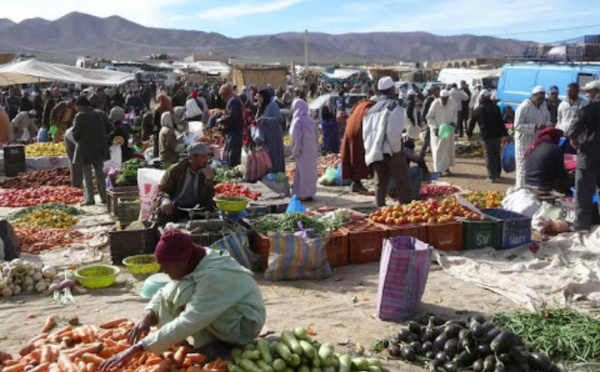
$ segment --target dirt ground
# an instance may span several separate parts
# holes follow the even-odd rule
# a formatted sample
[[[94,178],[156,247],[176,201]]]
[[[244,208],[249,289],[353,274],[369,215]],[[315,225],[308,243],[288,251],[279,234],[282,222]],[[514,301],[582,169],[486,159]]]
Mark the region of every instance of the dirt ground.
[[[333,278],[321,281],[272,282],[265,281],[260,273],[256,274],[267,308],[267,322],[264,329],[276,333],[299,326],[311,327],[317,334],[316,339],[337,344],[336,351],[354,350],[358,342],[369,350],[375,341],[392,335],[400,328],[399,324],[381,321],[375,317],[379,263],[361,264],[333,269]],[[145,278],[136,278],[126,273],[121,273],[115,286],[107,289],[89,290],[78,288],[75,294],[75,304],[67,306],[54,305],[49,295],[29,295],[0,300],[0,350],[15,353],[27,341],[39,333],[46,317],[51,314],[66,318],[76,314],[82,323],[97,324],[119,316],[125,316],[137,319],[147,302],[137,294]],[[439,266],[432,264],[431,270],[419,314],[434,314],[452,318],[465,318],[470,314],[477,313],[490,315],[499,310],[516,309],[517,305],[499,295],[456,279],[443,272]],[[458,158],[453,177],[439,179],[469,190],[506,190],[514,181],[514,177],[506,177],[496,184],[485,182],[485,167],[482,158]],[[320,206],[374,206],[372,197],[362,197],[348,192],[347,188],[320,188],[313,202],[305,204],[309,208]],[[422,371],[422,369],[396,361],[389,361],[384,364],[389,370]]]

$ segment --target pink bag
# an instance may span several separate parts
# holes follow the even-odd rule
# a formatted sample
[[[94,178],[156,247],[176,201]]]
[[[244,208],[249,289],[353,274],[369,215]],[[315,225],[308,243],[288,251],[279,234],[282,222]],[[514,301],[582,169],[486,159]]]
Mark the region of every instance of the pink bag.
[[[246,163],[246,167],[245,171],[244,180],[250,182],[254,182],[260,179],[265,175],[269,173],[272,168],[272,162],[268,153],[267,149],[262,149],[254,148],[247,154]]]
[[[420,240],[405,236],[399,236],[384,240],[383,250],[381,255],[377,304],[377,311],[379,318],[383,320],[400,322],[410,319],[414,315],[424,293],[429,271],[433,248]]]

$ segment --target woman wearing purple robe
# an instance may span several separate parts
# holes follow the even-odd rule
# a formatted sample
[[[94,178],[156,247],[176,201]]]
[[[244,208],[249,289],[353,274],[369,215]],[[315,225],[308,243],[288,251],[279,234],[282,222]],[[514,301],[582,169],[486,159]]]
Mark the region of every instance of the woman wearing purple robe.
[[[292,143],[292,156],[296,161],[296,168],[292,190],[299,200],[304,201],[310,201],[316,193],[317,175],[318,143],[318,131],[316,126],[309,114],[309,109],[306,101],[297,98],[292,104],[293,116],[290,131],[290,135]]]

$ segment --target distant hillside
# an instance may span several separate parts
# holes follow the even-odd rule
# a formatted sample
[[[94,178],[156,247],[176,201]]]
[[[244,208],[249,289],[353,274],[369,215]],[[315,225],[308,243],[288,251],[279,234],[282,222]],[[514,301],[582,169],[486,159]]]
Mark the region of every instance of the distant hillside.
[[[0,19],[0,52],[10,52],[35,54],[46,60],[73,62],[79,55],[124,59],[138,59],[149,54],[169,53],[184,56],[194,53],[211,53],[259,58],[263,61],[279,61],[288,63],[292,58],[303,62],[304,50],[304,33],[285,33],[273,35],[250,36],[236,39],[215,33],[165,29],[145,27],[117,16],[105,18],[74,12],[54,21],[35,18],[16,23],[6,19]],[[309,56],[312,63],[348,63],[414,61],[436,61],[449,59],[483,57],[500,57],[522,53],[527,42],[475,35],[439,36],[423,32],[378,32],[374,33],[353,33],[338,35],[319,33],[309,33]]]

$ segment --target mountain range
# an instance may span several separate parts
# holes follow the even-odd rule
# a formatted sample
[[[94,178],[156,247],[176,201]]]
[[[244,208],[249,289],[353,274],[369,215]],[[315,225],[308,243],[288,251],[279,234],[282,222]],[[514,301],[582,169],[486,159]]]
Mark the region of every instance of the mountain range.
[[[168,29],[146,27],[117,16],[102,18],[82,13],[74,12],[52,21],[39,18],[27,19],[17,23],[7,19],[0,19],[0,53],[21,53],[35,55],[42,60],[72,63],[79,56],[101,57],[124,60],[129,59],[140,59],[149,54],[175,54],[181,57],[195,53],[254,58],[264,62],[274,61],[288,63],[292,58],[299,62],[304,62],[304,33],[287,33],[230,38],[218,33]],[[395,63],[399,61],[435,61],[464,58],[497,57],[522,54],[528,43],[523,41],[471,35],[440,36],[424,32],[386,32],[331,34],[309,32],[309,57],[311,63],[324,64],[373,63]]]

